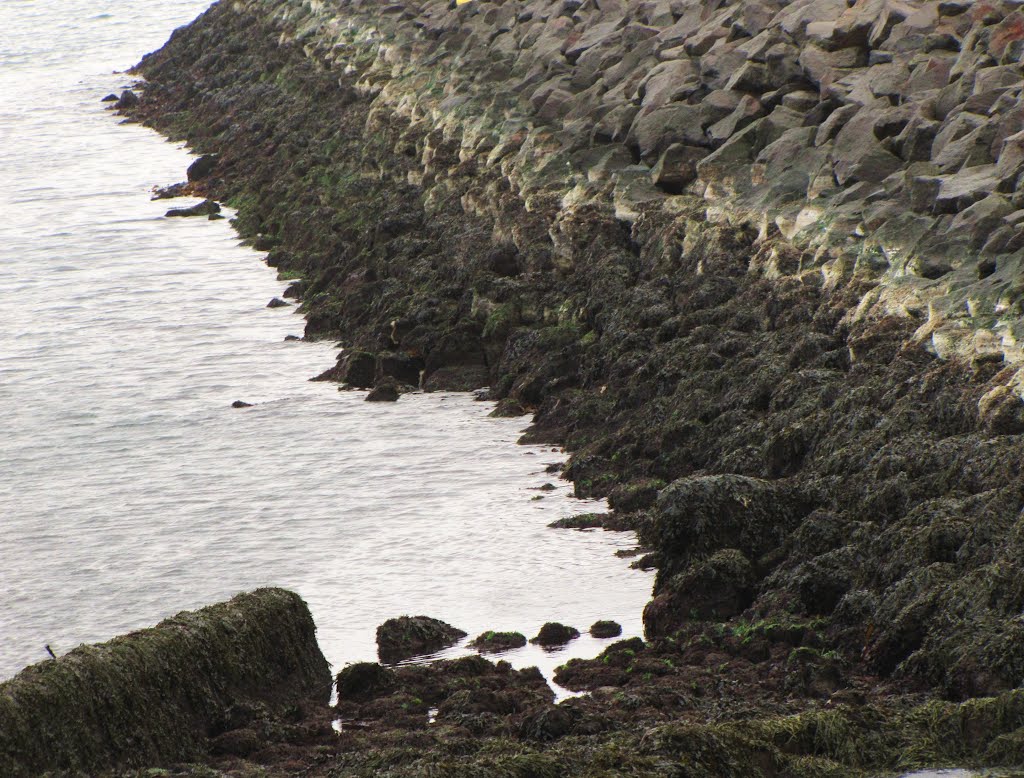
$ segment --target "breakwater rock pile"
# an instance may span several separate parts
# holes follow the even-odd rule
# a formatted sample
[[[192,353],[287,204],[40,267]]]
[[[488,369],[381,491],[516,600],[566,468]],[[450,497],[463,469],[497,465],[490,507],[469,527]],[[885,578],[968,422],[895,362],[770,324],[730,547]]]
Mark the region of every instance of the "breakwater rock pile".
[[[963,761],[1010,765],[1024,760],[1018,687],[1024,677],[1024,477],[1021,329],[1024,313],[1022,48],[1024,17],[1016,2],[602,0],[422,2],[240,0],[218,3],[138,66],[145,88],[122,111],[190,144],[210,161],[177,190],[236,207],[236,225],[283,275],[307,318],[306,337],[340,339],[348,347],[323,379],[366,388],[381,384],[465,390],[488,386],[501,414],[534,413],[529,439],[563,443],[574,453],[565,471],[581,496],[607,496],[614,511],[608,526],[635,528],[660,572],[645,620],[648,641],[561,671],[572,688],[616,690],[573,705],[602,707],[524,745],[499,724],[516,706],[466,709],[462,734],[428,734],[415,755],[400,755],[402,734],[360,742],[397,774],[428,772],[446,737],[462,737],[460,748],[526,749],[540,760],[532,774],[603,774],[613,749],[649,754],[635,768],[659,775],[667,760],[697,775],[819,775]],[[380,706],[364,711],[370,732],[394,730]],[[697,744],[722,746],[705,765]],[[640,737],[649,727],[671,727],[663,736]],[[350,755],[351,770],[371,768]]]

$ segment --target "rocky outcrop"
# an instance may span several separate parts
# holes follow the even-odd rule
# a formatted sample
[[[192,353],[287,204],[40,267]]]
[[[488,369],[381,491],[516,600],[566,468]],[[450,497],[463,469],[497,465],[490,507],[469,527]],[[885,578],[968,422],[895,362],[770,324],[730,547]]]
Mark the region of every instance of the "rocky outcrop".
[[[307,702],[325,705],[330,696],[332,677],[316,642],[314,625],[306,604],[295,594],[281,589],[262,589],[198,611],[181,613],[153,627],[96,646],[82,646],[57,659],[31,666],[0,686],[0,774],[13,777],[45,774],[96,774],[115,768],[135,768],[192,760],[209,749],[208,737],[232,728],[224,723],[231,710],[254,704],[279,708]]]

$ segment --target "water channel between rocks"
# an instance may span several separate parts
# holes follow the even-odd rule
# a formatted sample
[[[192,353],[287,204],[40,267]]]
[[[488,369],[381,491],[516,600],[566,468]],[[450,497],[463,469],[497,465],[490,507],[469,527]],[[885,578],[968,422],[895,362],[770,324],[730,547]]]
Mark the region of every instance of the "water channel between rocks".
[[[641,615],[653,578],[613,554],[635,544],[630,534],[547,529],[556,518],[603,507],[571,499],[569,486],[544,470],[566,456],[556,449],[514,444],[527,419],[489,419],[490,406],[459,394],[410,394],[394,405],[365,404],[362,394],[306,380],[335,362],[335,344],[285,341],[284,336],[303,332],[294,308],[265,308],[285,286],[251,249],[240,246],[227,221],[163,219],[165,209],[194,201],[150,202],[150,187],[182,180],[190,155],[146,129],[119,123],[98,101],[129,81],[109,71],[126,67],[205,6],[196,0],[113,2],[102,15],[80,0],[69,2],[58,19],[27,0],[13,0],[0,8],[0,22],[11,34],[0,45],[0,92],[19,97],[0,106],[0,189],[4,282],[0,287],[0,396],[6,423],[0,443],[0,503],[5,523],[0,538],[4,599],[0,614],[0,679],[46,657],[44,644],[61,652],[154,623],[160,618],[266,584],[294,588],[311,604],[324,654],[336,665],[374,657],[374,627],[392,615],[423,613],[444,619],[474,635],[487,629],[515,629],[531,635],[546,620],[561,620],[584,630],[599,617],[619,620],[628,636],[642,634]],[[570,656],[596,655],[607,642],[584,636],[554,654],[529,647],[503,655],[517,666],[538,664],[547,675]],[[251,409],[230,408],[239,399],[256,404]]]

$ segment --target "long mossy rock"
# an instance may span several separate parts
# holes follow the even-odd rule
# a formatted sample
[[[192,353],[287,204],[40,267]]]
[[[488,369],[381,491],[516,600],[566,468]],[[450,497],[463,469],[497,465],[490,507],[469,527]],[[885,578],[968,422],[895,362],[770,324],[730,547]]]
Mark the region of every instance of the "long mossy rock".
[[[376,639],[379,655],[382,661],[389,663],[395,663],[418,655],[429,654],[452,645],[462,638],[467,637],[467,633],[440,620],[424,616],[403,616],[387,620],[377,628]]]
[[[330,670],[315,640],[315,627],[306,603],[297,595],[286,590],[265,588],[195,612],[183,612],[155,626],[99,645],[83,645],[60,658],[33,665],[0,686],[0,775],[13,778],[50,772],[94,774],[109,769],[146,766],[190,759],[204,752],[207,732],[229,706],[246,700],[281,706],[307,700],[328,703],[331,687]]]

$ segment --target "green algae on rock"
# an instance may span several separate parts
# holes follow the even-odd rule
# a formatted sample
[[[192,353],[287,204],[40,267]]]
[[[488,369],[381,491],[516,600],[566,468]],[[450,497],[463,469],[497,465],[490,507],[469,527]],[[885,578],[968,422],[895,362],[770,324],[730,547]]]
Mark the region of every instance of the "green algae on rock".
[[[468,635],[467,633],[440,620],[425,616],[404,616],[387,620],[377,628],[376,639],[379,655],[382,660],[389,663],[398,662],[418,655],[429,654],[450,646]]]
[[[207,737],[233,704],[258,703],[280,707],[307,701],[325,704],[330,697],[331,681],[328,665],[317,646],[313,621],[305,603],[296,594],[280,589],[261,589],[197,611],[181,613],[154,626],[99,645],[80,646],[60,658],[33,665],[0,685],[0,774],[13,777],[47,773],[94,774],[114,768],[141,767],[195,759],[206,751]]]

